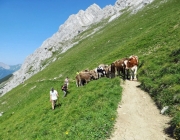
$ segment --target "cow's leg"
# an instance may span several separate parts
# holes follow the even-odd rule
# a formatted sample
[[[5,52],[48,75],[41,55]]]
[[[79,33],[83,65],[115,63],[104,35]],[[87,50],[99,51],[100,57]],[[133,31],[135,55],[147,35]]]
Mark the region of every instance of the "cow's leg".
[[[102,72],[98,73],[100,74],[100,78],[103,77],[103,73]]]
[[[116,73],[117,68],[116,67],[114,64],[115,63],[112,63],[110,69],[110,78],[114,78]]]
[[[133,80],[132,76],[133,78],[133,70],[131,69],[129,69],[130,79],[131,82]]]
[[[129,71],[131,70],[127,69],[126,72],[126,79],[129,79],[130,72]]]
[[[85,79],[85,84],[89,84],[87,83],[91,80],[89,79],[87,79],[86,81]]]
[[[134,69],[134,80],[137,80],[137,76],[136,78],[137,72],[137,66],[135,66]]]
[[[103,70],[103,75],[106,76],[106,72],[107,71]]]
[[[103,70],[101,72],[103,78],[105,75],[105,71]]]
[[[107,77],[110,78],[111,78],[111,72],[108,68]]]
[[[116,76],[118,72],[116,71],[118,71],[117,68],[118,67],[115,67],[114,72],[114,76]]]
[[[76,86],[79,87],[78,83],[80,82],[76,81]]]
[[[115,76],[118,76],[119,74],[119,70],[120,69],[116,68]]]
[[[111,78],[110,71],[108,71],[107,74],[107,78]]]
[[[98,78],[98,73],[96,73],[96,81]]]
[[[114,78],[115,76],[115,72],[111,72],[111,78]]]
[[[129,73],[129,69],[125,69],[125,76],[124,74],[125,79],[129,79],[129,74],[131,77],[131,73]]]
[[[128,78],[127,73],[128,69],[123,68],[123,80],[129,79]]]
[[[83,86],[83,83],[82,82],[84,81],[80,80],[79,81],[79,86]]]
[[[118,76],[120,76],[120,68],[118,68]]]

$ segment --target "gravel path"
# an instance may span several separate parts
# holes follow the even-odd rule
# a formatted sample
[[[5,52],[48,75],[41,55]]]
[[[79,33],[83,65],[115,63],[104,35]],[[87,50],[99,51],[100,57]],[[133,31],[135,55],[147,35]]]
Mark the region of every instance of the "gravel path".
[[[166,116],[160,114],[160,110],[157,109],[157,107],[151,98],[148,94],[137,87],[140,83],[136,81],[130,81],[126,80],[126,81],[122,83],[123,91],[122,100],[120,104],[119,105],[117,112],[118,112],[118,116],[115,125],[115,129],[110,140],[172,140],[174,139],[170,138],[165,134],[164,134],[163,130],[168,127],[168,123],[170,120],[170,118]]]

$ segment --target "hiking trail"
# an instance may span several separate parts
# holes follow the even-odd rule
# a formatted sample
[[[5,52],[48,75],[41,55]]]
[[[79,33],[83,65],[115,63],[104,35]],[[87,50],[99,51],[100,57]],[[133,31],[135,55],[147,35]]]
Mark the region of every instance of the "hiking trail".
[[[122,97],[122,101],[119,103],[117,111],[118,115],[115,123],[114,130],[110,139],[108,140],[174,140],[164,133],[164,129],[168,127],[169,126],[168,124],[171,119],[168,117],[164,115],[160,114],[160,111],[155,104],[155,103],[151,98],[148,93],[145,92],[138,88],[139,82],[126,80],[125,82],[121,82],[121,86],[123,87]]]

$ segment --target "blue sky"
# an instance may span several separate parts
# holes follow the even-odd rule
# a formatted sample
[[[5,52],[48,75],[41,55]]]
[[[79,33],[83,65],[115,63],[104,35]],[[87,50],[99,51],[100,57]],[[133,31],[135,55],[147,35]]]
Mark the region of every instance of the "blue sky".
[[[73,14],[77,14],[79,10],[85,10],[91,5],[95,3],[103,8],[107,5],[114,5],[117,0],[74,0],[76,1],[70,0],[51,0],[53,1],[47,0],[0,0],[0,62],[10,65],[22,64],[27,56],[33,53],[36,49],[40,47],[43,42],[44,41],[58,31],[59,26],[63,24],[67,20],[69,16]]]

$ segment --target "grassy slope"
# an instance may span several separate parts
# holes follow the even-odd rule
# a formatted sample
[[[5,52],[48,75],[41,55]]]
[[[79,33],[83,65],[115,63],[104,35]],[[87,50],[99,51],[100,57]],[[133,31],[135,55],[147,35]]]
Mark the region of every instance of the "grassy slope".
[[[180,68],[179,62],[180,58],[180,8],[179,10],[180,1],[175,0],[160,4],[158,0],[133,16],[128,13],[124,14],[116,20],[107,25],[95,34],[79,42],[80,43],[66,52],[58,55],[58,60],[52,63],[44,70],[40,72],[28,80],[23,84],[15,88],[4,96],[0,98],[0,111],[5,112],[0,119],[1,126],[0,129],[1,132],[0,137],[2,139],[87,139],[104,139],[108,137],[113,127],[114,120],[118,103],[121,99],[121,88],[119,85],[119,78],[111,79],[103,78],[96,81],[92,81],[84,87],[78,88],[76,87],[74,79],[76,71],[88,68],[90,69],[94,68],[99,64],[104,63],[109,64],[115,60],[134,54],[139,56],[140,64],[138,74],[139,80],[142,82],[141,87],[150,93],[160,109],[166,105],[170,106],[169,114],[174,117],[172,124],[175,128],[174,133],[178,139],[179,116],[180,88],[179,84],[180,78],[179,72]],[[52,112],[49,100],[49,91],[51,87],[57,89],[60,95],[61,106]],[[60,88],[66,75],[70,78],[70,87],[68,97],[62,98],[63,94]],[[87,32],[91,32],[89,29]],[[56,79],[53,77],[59,77]]]

